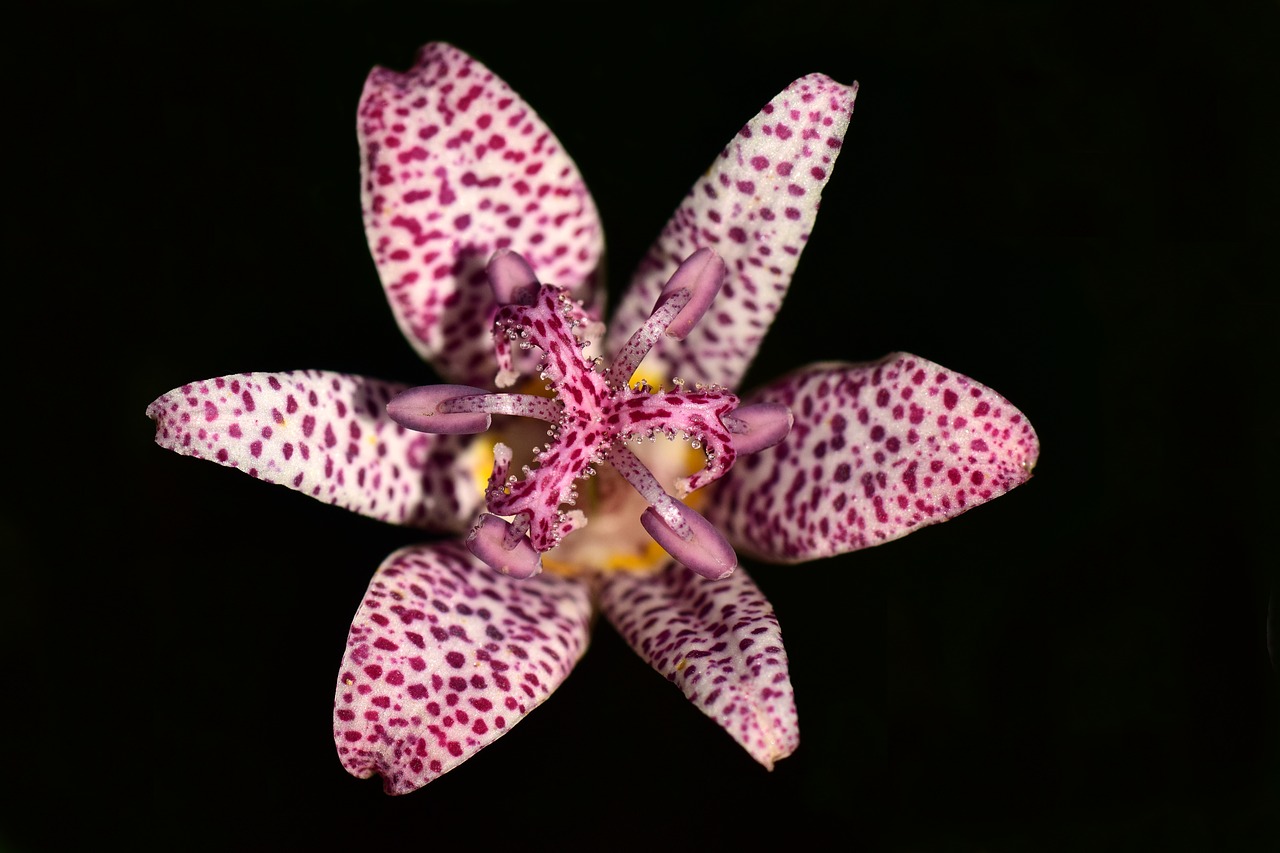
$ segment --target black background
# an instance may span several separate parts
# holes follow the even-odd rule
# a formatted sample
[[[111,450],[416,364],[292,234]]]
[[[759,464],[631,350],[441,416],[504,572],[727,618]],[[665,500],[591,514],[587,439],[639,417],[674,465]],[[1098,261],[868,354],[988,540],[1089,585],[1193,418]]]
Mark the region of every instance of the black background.
[[[9,291],[4,525],[5,775],[12,792],[0,803],[0,849],[211,849],[672,849],[775,846],[925,851],[1274,850],[1280,779],[1277,679],[1265,643],[1274,544],[1277,228],[1280,224],[1280,12],[1274,3],[778,3],[702,4],[434,3],[198,5],[153,15],[123,4],[74,3],[5,29],[8,105],[5,279]],[[767,774],[600,624],[588,655],[555,696],[507,737],[424,790],[396,799],[342,771],[330,742],[332,689],[349,622],[373,570],[389,551],[422,538],[155,448],[145,405],[183,382],[241,371],[322,368],[422,383],[433,378],[396,331],[361,234],[354,110],[365,74],[374,63],[404,69],[428,40],[449,40],[490,66],[538,110],[579,165],[603,214],[614,294],[686,190],[740,125],[792,79],[813,70],[862,83],[853,122],[792,291],[745,387],[809,362],[913,351],[999,389],[1032,419],[1044,446],[1034,480],[993,504],[885,547],[800,567],[747,566],[781,617],[802,724],[801,749]]]

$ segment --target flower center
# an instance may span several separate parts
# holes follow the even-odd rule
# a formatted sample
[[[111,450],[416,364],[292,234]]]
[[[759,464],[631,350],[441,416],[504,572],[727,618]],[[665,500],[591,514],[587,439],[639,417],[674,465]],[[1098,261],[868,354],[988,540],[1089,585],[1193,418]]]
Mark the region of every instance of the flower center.
[[[404,392],[387,405],[391,417],[408,428],[437,433],[480,433],[489,427],[492,414],[519,415],[547,422],[549,440],[534,449],[537,467],[523,466],[523,479],[511,473],[512,449],[503,443],[495,444],[493,469],[485,493],[489,513],[482,513],[467,539],[469,549],[485,563],[513,576],[526,577],[541,571],[540,556],[587,523],[585,514],[573,508],[579,499],[578,483],[596,475],[598,466],[608,464],[633,487],[647,505],[640,518],[645,531],[672,556],[705,577],[726,577],[737,565],[736,555],[722,535],[696,511],[665,491],[654,474],[627,445],[677,435],[704,454],[704,467],[675,482],[680,498],[724,476],[739,454],[758,451],[781,441],[791,429],[790,411],[772,403],[740,408],[738,396],[718,386],[687,388],[676,378],[674,390],[654,389],[646,382],[630,383],[639,363],[664,334],[683,339],[707,310],[724,280],[724,262],[707,248],[690,255],[666,284],[649,319],[635,331],[608,368],[584,354],[586,331],[595,325],[561,288],[539,283],[525,260],[512,252],[498,252],[486,270],[500,305],[493,328],[501,387],[512,384],[519,375],[514,366],[516,350],[538,350],[542,357],[534,370],[555,397],[489,392],[483,389],[453,385],[425,386]]]

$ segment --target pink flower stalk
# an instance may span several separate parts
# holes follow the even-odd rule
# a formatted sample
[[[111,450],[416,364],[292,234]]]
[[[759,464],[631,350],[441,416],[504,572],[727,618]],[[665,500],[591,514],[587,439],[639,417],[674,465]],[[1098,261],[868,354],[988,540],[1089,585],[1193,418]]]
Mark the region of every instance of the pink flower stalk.
[[[773,564],[802,562],[882,543],[959,514],[1027,480],[1039,452],[1035,433],[1022,414],[992,389],[917,356],[899,353],[868,363],[830,362],[804,367],[741,400],[735,392],[790,284],[848,125],[856,90],[817,73],[795,80],[743,127],[689,192],[646,257],[607,329],[601,322],[603,237],[596,209],[575,165],[529,106],[488,69],[450,45],[430,44],[406,74],[374,69],[365,85],[358,116],[365,232],[390,304],[407,339],[448,384],[412,387],[330,372],[249,373],[192,383],[163,395],[148,407],[161,446],[241,470],[368,516],[458,535],[399,550],[380,565],[353,620],[336,690],[334,736],[341,762],[355,776],[382,775],[387,793],[408,793],[455,767],[506,732],[555,690],[585,651],[596,614],[603,614],[635,650],[768,769],[798,746],[798,722],[779,625],[767,600],[738,564],[738,551]]]

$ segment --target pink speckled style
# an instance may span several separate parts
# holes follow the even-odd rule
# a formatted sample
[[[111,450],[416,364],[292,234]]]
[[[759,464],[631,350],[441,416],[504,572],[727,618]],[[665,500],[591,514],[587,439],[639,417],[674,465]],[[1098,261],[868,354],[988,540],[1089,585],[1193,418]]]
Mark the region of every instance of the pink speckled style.
[[[357,777],[382,776],[387,793],[408,793],[453,768],[509,730],[556,689],[587,647],[594,614],[603,614],[638,653],[767,768],[796,750],[800,736],[786,654],[773,608],[738,562],[738,552],[772,563],[794,563],[877,545],[972,508],[1027,480],[1038,455],[1037,437],[1024,416],[994,390],[919,357],[901,353],[868,364],[832,363],[808,366],[741,400],[736,390],[787,291],[850,120],[856,90],[817,73],[795,80],[739,131],[698,181],[653,245],[608,328],[601,321],[602,230],[596,208],[573,163],[530,107],[483,65],[449,45],[431,44],[407,74],[374,69],[361,96],[358,117],[365,232],[392,311],[410,342],[449,384],[415,387],[320,371],[243,374],[190,383],[161,396],[148,407],[160,446],[209,460],[375,518],[456,535],[392,554],[377,571],[352,623],[334,698],[334,739],[342,765]],[[507,441],[518,436],[538,442],[524,467]]]

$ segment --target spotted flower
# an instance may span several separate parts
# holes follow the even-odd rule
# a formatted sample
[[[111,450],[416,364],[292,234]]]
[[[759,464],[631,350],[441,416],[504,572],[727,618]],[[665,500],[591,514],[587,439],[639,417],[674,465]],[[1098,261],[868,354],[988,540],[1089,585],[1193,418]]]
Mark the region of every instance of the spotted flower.
[[[555,690],[585,651],[596,614],[603,614],[635,650],[768,769],[798,746],[797,714],[779,627],[771,606],[738,563],[739,552],[772,564],[801,562],[882,543],[971,508],[1027,480],[1038,453],[1036,435],[1023,415],[992,389],[917,356],[898,353],[870,363],[830,362],[803,367],[742,399],[735,390],[783,300],[851,116],[856,89],[815,73],[794,81],[742,127],[684,199],[639,268],[606,330],[603,323],[601,222],[578,170],[531,108],[487,68],[450,45],[430,44],[407,73],[373,70],[357,111],[367,239],[394,315],[407,339],[447,384],[417,387],[325,371],[236,374],[183,385],[150,404],[160,446],[213,461],[370,517],[455,535],[396,551],[378,568],[355,616],[337,679],[333,729],[340,761],[355,776],[382,775],[388,793],[410,792],[450,770],[502,735]]]

